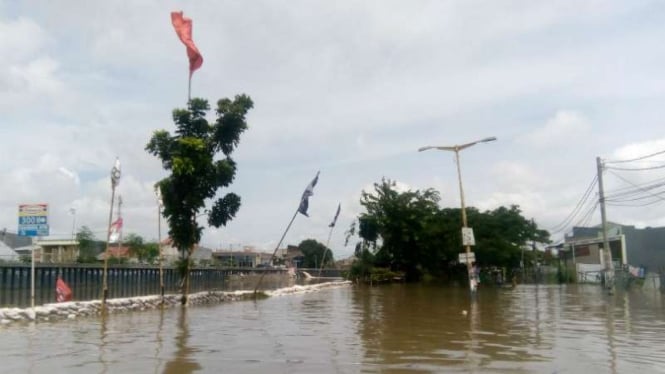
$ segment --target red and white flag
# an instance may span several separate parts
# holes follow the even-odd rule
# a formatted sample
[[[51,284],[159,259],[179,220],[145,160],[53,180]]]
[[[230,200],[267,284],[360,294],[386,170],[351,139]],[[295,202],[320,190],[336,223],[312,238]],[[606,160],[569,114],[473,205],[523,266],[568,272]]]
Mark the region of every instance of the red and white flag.
[[[202,56],[195,44],[192,38],[192,20],[183,16],[183,11],[178,12],[171,12],[171,18],[175,31],[182,42],[186,47],[187,53],[189,60],[189,64],[190,78],[194,71],[201,67],[203,60]]]
[[[122,229],[123,224],[123,220],[120,216],[116,221],[112,223],[109,229],[110,231],[109,239],[109,243],[117,243]]]
[[[61,277],[58,276],[56,283],[56,301],[59,302],[71,301],[73,297],[72,291],[71,290]]]

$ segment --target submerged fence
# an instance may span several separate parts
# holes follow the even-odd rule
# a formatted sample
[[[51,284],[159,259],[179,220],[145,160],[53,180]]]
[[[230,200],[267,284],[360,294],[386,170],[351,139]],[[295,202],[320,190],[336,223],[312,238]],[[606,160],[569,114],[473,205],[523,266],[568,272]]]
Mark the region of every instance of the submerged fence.
[[[35,268],[35,305],[55,302],[55,288],[57,277],[59,274],[73,291],[73,300],[80,301],[101,299],[104,269],[99,265],[66,265],[60,266],[39,264]],[[160,293],[159,268],[151,266],[112,265],[107,269],[108,298],[116,298],[155,295]],[[13,265],[0,265],[0,307],[26,307],[31,305],[31,268],[29,264],[15,264]],[[195,268],[190,270],[190,293],[211,290],[224,290],[230,278],[237,274],[244,274],[260,272],[278,273],[283,271],[274,269],[234,268]],[[177,293],[181,291],[182,280],[175,267],[163,268],[164,276],[165,293]]]

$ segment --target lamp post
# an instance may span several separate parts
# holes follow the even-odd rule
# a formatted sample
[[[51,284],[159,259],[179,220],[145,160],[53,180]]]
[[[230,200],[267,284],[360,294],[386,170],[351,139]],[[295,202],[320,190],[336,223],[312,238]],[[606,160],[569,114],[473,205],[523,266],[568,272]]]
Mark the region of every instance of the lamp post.
[[[121,167],[120,162],[117,157],[110,174],[111,178],[112,193],[110,207],[109,218],[109,222],[107,228],[107,240],[104,259],[103,276],[102,308],[105,309],[105,306],[108,295],[108,265],[109,249],[111,233],[111,229],[113,213],[113,209],[115,194],[115,190],[119,183],[121,174]]]
[[[70,208],[70,213],[71,213],[73,218],[72,219],[72,240],[74,241],[76,237],[75,227],[76,225],[76,209],[74,208]]]
[[[157,199],[158,213],[158,239],[159,261],[160,290],[162,306],[164,303],[164,295],[165,289],[164,285],[163,268],[163,259],[161,237],[161,217],[162,213],[163,201],[161,190],[157,183],[155,186],[155,191]]]
[[[470,258],[471,252],[470,247],[472,244],[473,238],[472,233],[468,228],[466,211],[462,181],[459,157],[459,152],[476,144],[494,141],[498,138],[495,137],[490,137],[461,145],[447,146],[427,146],[419,148],[418,151],[420,152],[431,149],[450,151],[455,152],[455,156],[456,162],[461,204],[462,226],[463,245],[465,246],[467,271],[469,279],[469,288],[471,293],[475,292],[477,283],[474,276]],[[470,233],[471,237],[467,237]]]

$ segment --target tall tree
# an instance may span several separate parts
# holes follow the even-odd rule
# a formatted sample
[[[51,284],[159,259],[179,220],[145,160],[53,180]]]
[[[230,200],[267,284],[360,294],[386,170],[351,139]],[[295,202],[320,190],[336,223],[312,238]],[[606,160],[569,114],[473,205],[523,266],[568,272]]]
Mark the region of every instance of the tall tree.
[[[391,268],[391,270],[403,272],[411,279],[416,279],[420,277],[424,270],[435,269],[437,262],[431,262],[436,255],[437,248],[430,228],[438,210],[439,194],[436,190],[413,191],[399,192],[394,181],[383,179],[381,183],[374,183],[374,191],[370,192],[362,191],[360,202],[367,212],[361,214],[359,218],[359,235],[365,241],[375,243],[380,239],[381,245],[375,253],[374,261],[377,266]]]
[[[199,226],[196,218],[205,208],[207,201],[216,197],[218,189],[229,186],[233,182],[236,171],[236,164],[230,156],[239,143],[241,134],[247,129],[246,114],[253,106],[252,100],[247,95],[238,95],[232,100],[226,98],[218,100],[215,121],[211,123],[204,117],[210,108],[207,100],[196,98],[189,101],[187,109],[175,109],[172,116],[176,126],[175,136],[163,129],[155,132],[146,147],[148,152],[160,158],[165,169],[172,173],[157,183],[162,195],[164,206],[163,213],[169,224],[169,234],[175,246],[181,254],[181,273],[183,284],[182,304],[186,304],[189,284],[190,257],[195,246],[200,240],[203,227]],[[216,227],[224,225],[234,217],[241,204],[240,196],[234,193],[228,193],[222,197],[215,200],[209,210],[205,210],[209,225]]]

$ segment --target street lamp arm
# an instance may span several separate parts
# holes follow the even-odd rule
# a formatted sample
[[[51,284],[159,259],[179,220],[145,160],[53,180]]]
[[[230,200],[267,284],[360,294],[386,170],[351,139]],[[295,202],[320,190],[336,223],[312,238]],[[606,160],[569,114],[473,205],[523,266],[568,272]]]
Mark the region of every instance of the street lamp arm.
[[[436,149],[440,150],[453,151],[457,152],[470,147],[478,143],[489,142],[497,140],[497,137],[487,137],[476,141],[460,145],[448,146],[427,146],[419,148],[418,151],[420,152],[431,149]]]
[[[454,151],[456,150],[456,146],[451,146],[453,147],[447,146],[426,146],[418,149],[419,153],[420,152],[431,149],[446,150],[450,151]]]

